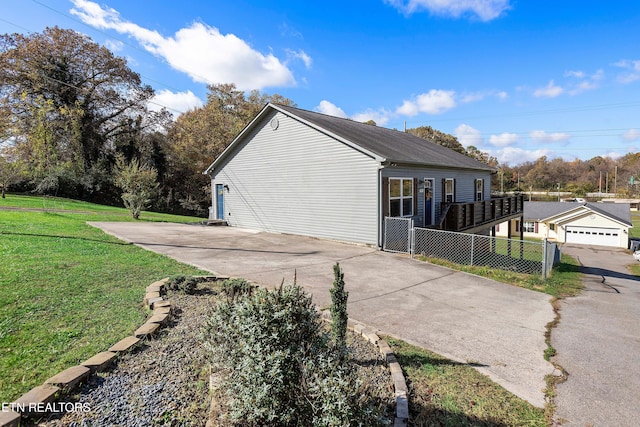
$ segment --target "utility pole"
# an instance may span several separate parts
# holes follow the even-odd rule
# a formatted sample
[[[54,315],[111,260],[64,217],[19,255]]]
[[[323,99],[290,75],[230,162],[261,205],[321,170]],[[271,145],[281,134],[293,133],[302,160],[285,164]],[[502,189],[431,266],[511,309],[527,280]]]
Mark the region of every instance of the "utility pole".
[[[617,196],[617,165],[615,166],[614,179],[614,192]]]
[[[557,188],[558,202],[560,202],[560,183],[557,183]]]
[[[602,173],[600,170],[599,181],[599,194],[601,197],[602,190],[601,192],[602,188]]]

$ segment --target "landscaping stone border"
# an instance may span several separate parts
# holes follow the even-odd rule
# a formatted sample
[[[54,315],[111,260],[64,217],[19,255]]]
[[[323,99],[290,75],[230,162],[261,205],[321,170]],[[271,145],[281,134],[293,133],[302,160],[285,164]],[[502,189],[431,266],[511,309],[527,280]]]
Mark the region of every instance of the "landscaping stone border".
[[[132,350],[141,340],[149,339],[163,326],[168,322],[173,310],[173,304],[162,296],[166,291],[165,286],[170,278],[166,278],[155,282],[147,287],[143,302],[152,311],[152,315],[133,334],[121,340],[106,351],[97,354],[76,366],[71,367],[46,380],[43,384],[32,389],[10,404],[8,410],[0,410],[0,427],[19,427],[21,418],[51,412],[50,408],[65,409],[67,405],[54,405],[59,399],[76,388],[91,375],[105,370],[117,360],[118,355]],[[219,279],[215,277],[211,280]]]
[[[379,335],[365,325],[352,319],[348,319],[347,327],[356,334],[361,336],[372,344],[377,346],[381,354],[385,359],[388,366],[394,387],[396,407],[394,422],[394,427],[402,427],[407,425],[409,416],[408,401],[408,389],[402,369],[395,355],[387,342],[379,337]],[[320,317],[327,322],[331,322],[331,314],[329,310],[323,310]]]

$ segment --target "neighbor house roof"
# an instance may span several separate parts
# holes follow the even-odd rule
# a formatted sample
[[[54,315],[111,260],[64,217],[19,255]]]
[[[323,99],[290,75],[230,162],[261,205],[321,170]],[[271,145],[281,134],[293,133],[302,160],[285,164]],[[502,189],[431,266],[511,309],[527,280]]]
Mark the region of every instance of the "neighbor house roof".
[[[495,170],[488,165],[450,149],[411,134],[378,126],[366,124],[348,119],[336,117],[288,106],[270,103],[266,105],[251,123],[236,137],[232,143],[204,173],[209,173],[221,159],[225,157],[247,131],[257,124],[259,119],[274,109],[292,118],[308,125],[319,131],[332,136],[371,155],[384,164],[399,164],[438,167],[447,167],[491,171]]]
[[[632,226],[629,204],[597,203],[591,203],[587,202],[583,203],[569,202],[524,202],[524,218],[528,220],[542,221],[577,209],[583,208],[600,214],[630,226]]]

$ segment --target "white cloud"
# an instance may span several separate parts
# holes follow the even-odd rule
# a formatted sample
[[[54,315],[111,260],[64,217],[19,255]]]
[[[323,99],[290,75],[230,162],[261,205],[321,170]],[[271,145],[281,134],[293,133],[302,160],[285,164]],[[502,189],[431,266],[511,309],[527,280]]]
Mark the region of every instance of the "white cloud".
[[[628,71],[618,76],[618,80],[620,83],[627,84],[635,81],[640,79],[640,60],[622,60],[612,65],[621,68]]]
[[[567,71],[566,73],[565,71],[565,76],[569,77],[573,77],[577,78],[582,79],[586,76],[586,73],[583,71]]]
[[[378,126],[382,126],[389,122],[390,117],[390,113],[383,109],[375,110],[371,109],[367,109],[366,111],[359,113],[354,114],[351,118],[356,121],[361,122],[365,122],[371,120],[373,120]]]
[[[543,143],[562,142],[567,141],[571,137],[569,134],[560,132],[548,133],[542,130],[537,130],[530,132],[529,137],[534,141],[539,143]]]
[[[510,9],[509,0],[385,0],[389,4],[408,15],[421,10],[426,10],[435,15],[439,15],[457,18],[463,15],[470,15],[486,22],[497,18],[507,10]]]
[[[564,89],[561,87],[556,85],[552,79],[547,86],[538,89],[534,91],[534,97],[542,97],[553,98],[558,96],[564,92]]]
[[[290,49],[287,49],[287,54],[290,58],[299,59],[303,61],[307,69],[310,69],[312,64],[312,58],[302,50],[295,51]]]
[[[314,108],[318,112],[329,115],[342,118],[348,118],[348,116],[341,108],[330,102],[326,100],[322,100],[319,105]]]
[[[396,113],[399,114],[409,116],[414,116],[421,112],[429,114],[439,114],[456,106],[454,91],[449,91],[432,89],[428,93],[424,93],[411,100],[405,100],[401,106],[397,108]]]
[[[190,91],[176,93],[166,89],[158,92],[151,100],[149,107],[152,110],[157,111],[164,107],[165,107],[176,116],[176,114],[183,113],[195,108],[204,106],[203,101]]]
[[[460,99],[460,103],[468,103],[480,101],[485,99],[489,97],[495,97],[501,100],[505,100],[508,96],[507,92],[503,91],[491,90],[487,90],[483,91],[473,92],[463,94]]]
[[[376,110],[372,109],[368,109],[363,112],[355,114],[351,117],[345,113],[343,109],[326,100],[322,100],[314,110],[321,113],[342,118],[349,118],[355,121],[364,122],[371,120],[375,121],[377,125],[383,126],[390,120],[391,113],[383,109]]]
[[[604,157],[608,157],[614,160],[616,160],[624,156],[624,154],[617,152],[613,151],[605,154]]]
[[[501,164],[520,164],[529,161],[534,161],[543,156],[549,156],[550,151],[546,150],[535,150],[531,151],[515,147],[506,147],[504,148],[491,153],[491,154],[495,156]]]
[[[121,51],[124,45],[124,43],[120,41],[109,39],[105,41],[105,47],[110,50],[110,51],[115,52]]]
[[[640,139],[640,130],[638,129],[633,128],[631,129],[630,129],[622,135],[623,139],[630,142],[635,141]]]
[[[580,80],[576,83],[572,84],[571,88],[566,92],[573,96],[586,91],[595,89],[599,87],[599,82],[604,79],[604,71],[600,69],[593,74],[589,75],[583,71],[569,71],[565,73],[565,76]]]
[[[500,147],[504,147],[512,145],[517,142],[519,138],[517,134],[505,132],[499,135],[491,135],[489,139],[489,143],[495,146]]]
[[[209,83],[235,83],[239,90],[260,89],[277,86],[290,86],[296,83],[292,73],[283,62],[271,53],[264,54],[254,49],[245,41],[232,34],[222,35],[217,28],[201,23],[195,23],[176,32],[173,37],[164,37],[160,33],[141,27],[134,23],[123,20],[115,9],[100,6],[96,3],[86,0],[72,0],[75,7],[71,9],[71,13],[79,18],[85,23],[99,29],[109,29],[131,36],[141,44],[143,48],[155,55],[164,59],[171,67],[188,75],[196,82]]]
[[[480,131],[466,124],[461,124],[454,130],[454,134],[456,137],[465,148],[471,146],[475,146],[476,148],[482,144],[483,140]]]

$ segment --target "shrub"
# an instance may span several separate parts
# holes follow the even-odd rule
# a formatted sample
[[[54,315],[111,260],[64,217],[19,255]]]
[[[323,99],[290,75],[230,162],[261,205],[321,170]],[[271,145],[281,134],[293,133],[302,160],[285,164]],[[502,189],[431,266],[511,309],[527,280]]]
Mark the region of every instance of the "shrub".
[[[226,294],[228,299],[232,300],[236,298],[236,296],[247,296],[252,294],[254,286],[248,282],[244,279],[240,278],[226,279],[222,284],[222,291]]]
[[[332,302],[330,309],[332,322],[332,335],[336,348],[342,353],[346,350],[346,337],[348,318],[347,308],[348,292],[344,290],[345,284],[344,279],[344,275],[338,263],[333,266],[334,274],[334,280],[333,285],[330,291]]]
[[[197,291],[197,287],[200,280],[195,277],[177,276],[170,278],[166,285],[167,289],[175,291],[181,291],[187,294],[192,295]]]
[[[208,322],[204,337],[206,346],[212,353],[214,365],[228,371],[225,389],[229,399],[230,415],[233,422],[245,425],[266,425],[303,426],[322,425],[331,426],[372,424],[366,421],[357,422],[368,413],[360,408],[363,391],[354,370],[330,352],[328,336],[324,331],[310,297],[297,285],[286,285],[274,291],[258,288],[252,294],[221,302],[217,307]]]

